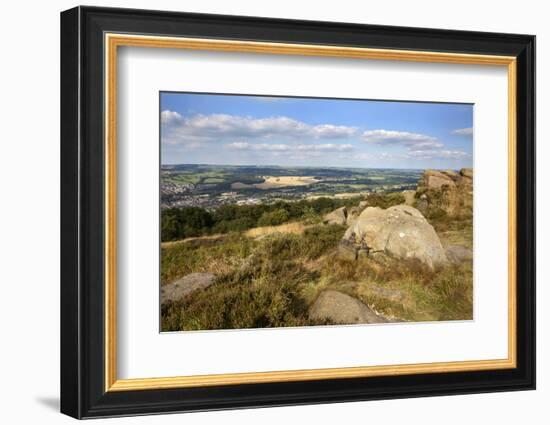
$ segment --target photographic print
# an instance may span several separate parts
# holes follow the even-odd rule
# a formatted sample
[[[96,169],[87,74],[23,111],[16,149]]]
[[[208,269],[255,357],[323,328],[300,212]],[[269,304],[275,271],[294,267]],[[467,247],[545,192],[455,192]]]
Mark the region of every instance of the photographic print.
[[[161,256],[160,289],[161,331],[181,331],[335,325],[362,325],[398,322],[473,320],[473,105],[450,103],[160,92],[160,166]]]

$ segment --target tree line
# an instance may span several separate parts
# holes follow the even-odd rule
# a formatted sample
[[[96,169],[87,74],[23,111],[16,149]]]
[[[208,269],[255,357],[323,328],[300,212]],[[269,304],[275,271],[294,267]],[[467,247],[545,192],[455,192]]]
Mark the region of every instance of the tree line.
[[[224,205],[212,211],[197,207],[172,208],[161,210],[161,241],[169,241],[212,234],[244,231],[255,227],[279,225],[291,221],[304,220],[313,222],[318,221],[325,214],[339,207],[357,205],[358,198],[340,199],[323,197],[312,200],[303,200],[295,202],[287,202],[281,201],[270,204],[248,205]]]

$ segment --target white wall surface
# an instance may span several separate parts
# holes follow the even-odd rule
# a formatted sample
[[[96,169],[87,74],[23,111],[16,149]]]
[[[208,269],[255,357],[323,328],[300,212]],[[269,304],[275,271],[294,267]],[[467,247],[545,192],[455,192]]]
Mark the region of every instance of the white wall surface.
[[[47,2],[4,2],[0,17],[1,47],[0,88],[0,184],[2,199],[0,210],[0,376],[0,422],[8,424],[31,423],[68,423],[73,420],[58,413],[59,371],[59,12],[79,4],[71,1],[54,0]],[[108,423],[142,424],[146,423],[233,424],[308,423],[329,424],[342,422],[447,424],[487,423],[510,424],[520,423],[549,424],[550,414],[547,405],[550,398],[550,314],[544,303],[550,301],[550,292],[546,284],[550,277],[549,248],[545,241],[550,235],[550,223],[543,218],[550,216],[550,203],[545,195],[550,179],[544,163],[550,158],[550,124],[544,118],[549,115],[550,31],[545,3],[540,1],[463,1],[447,2],[426,0],[381,2],[290,0],[265,1],[243,0],[213,0],[97,1],[94,5],[320,20],[487,31],[537,34],[538,178],[538,391],[293,407],[115,419]]]

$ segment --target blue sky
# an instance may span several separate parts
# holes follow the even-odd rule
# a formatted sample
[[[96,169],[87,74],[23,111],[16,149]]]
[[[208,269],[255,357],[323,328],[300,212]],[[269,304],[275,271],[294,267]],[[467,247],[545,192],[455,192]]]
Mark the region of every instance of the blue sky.
[[[451,168],[473,167],[473,105],[455,104],[302,98],[170,93],[162,92],[161,97],[161,164],[209,164],[352,167],[375,168]]]

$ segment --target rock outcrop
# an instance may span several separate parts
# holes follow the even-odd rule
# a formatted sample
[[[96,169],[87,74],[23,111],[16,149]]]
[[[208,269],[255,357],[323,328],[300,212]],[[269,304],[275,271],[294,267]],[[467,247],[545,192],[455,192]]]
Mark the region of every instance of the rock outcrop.
[[[206,288],[213,284],[215,279],[215,275],[211,273],[191,273],[172,283],[161,287],[161,303],[163,304],[170,301],[176,301],[183,298],[197,290]]]
[[[456,217],[470,214],[473,206],[473,169],[469,168],[463,168],[458,172],[451,170],[445,170],[441,171],[433,170],[426,170],[423,174],[418,184],[416,195],[416,207],[421,211],[425,213],[439,209],[443,211],[450,217]]]
[[[355,259],[363,255],[370,256],[378,253],[382,253],[398,259],[416,259],[425,264],[432,269],[447,262],[446,255],[438,236],[434,229],[417,209],[406,205],[398,205],[385,209],[374,207],[367,207],[360,215],[356,222],[348,228],[341,242],[339,249],[340,255],[351,259]]]
[[[321,293],[310,309],[309,315],[312,320],[328,320],[333,323],[342,324],[375,323],[384,323],[388,320],[378,315],[374,311],[357,299],[338,291],[332,290],[326,290]]]
[[[455,183],[452,177],[452,174],[448,172],[443,172],[429,169],[425,171],[419,183],[418,187],[424,187],[430,189],[441,189],[444,185],[452,188],[456,187]]]

